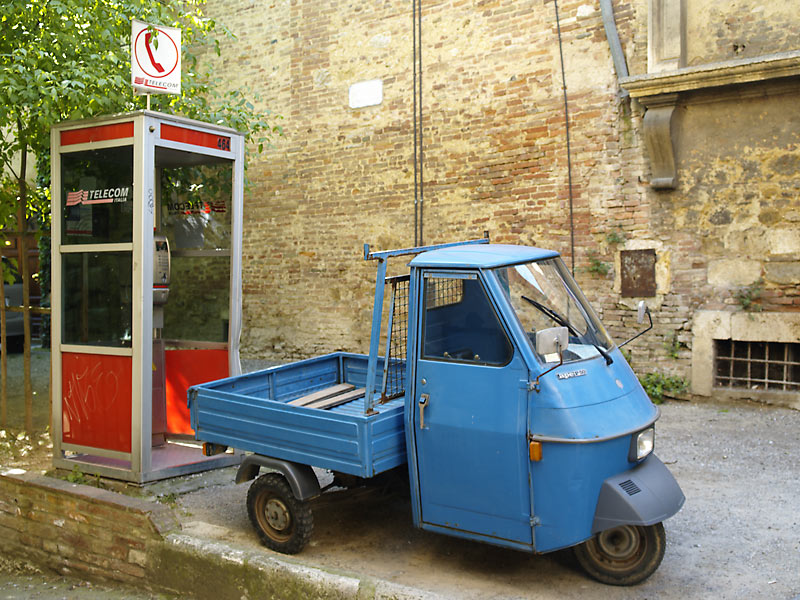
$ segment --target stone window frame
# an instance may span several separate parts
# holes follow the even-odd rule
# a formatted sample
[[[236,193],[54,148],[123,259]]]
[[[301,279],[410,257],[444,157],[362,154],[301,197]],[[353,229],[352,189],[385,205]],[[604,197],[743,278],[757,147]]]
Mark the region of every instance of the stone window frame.
[[[800,340],[800,312],[765,312],[757,313],[741,311],[697,310],[694,315],[692,330],[691,367],[691,393],[702,396],[723,396],[731,398],[750,398],[765,402],[789,406],[800,409],[800,395],[792,391],[741,390],[714,387],[714,340],[796,343]]]

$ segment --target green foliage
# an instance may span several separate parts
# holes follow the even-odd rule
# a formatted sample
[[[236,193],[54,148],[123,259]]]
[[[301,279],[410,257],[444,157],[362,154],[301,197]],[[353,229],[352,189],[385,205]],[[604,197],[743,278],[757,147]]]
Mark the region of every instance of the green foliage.
[[[2,257],[2,276],[5,284],[13,284],[17,280],[18,274],[17,266],[18,262],[17,259],[8,257]],[[2,242],[1,238],[0,242]]]
[[[606,235],[606,241],[610,244],[623,244],[626,240],[624,234],[619,228],[614,231],[610,232]]]
[[[676,331],[672,331],[671,333],[665,336],[663,344],[665,349],[667,353],[671,358],[675,359],[679,358],[679,351],[682,346],[681,342],[678,339],[678,334]]]
[[[0,229],[9,224],[15,205],[14,200],[26,194],[30,213],[49,214],[48,181],[37,182],[40,189],[27,194],[22,177],[21,151],[28,150],[35,156],[39,172],[48,179],[50,127],[61,121],[137,110],[145,107],[145,97],[134,94],[130,83],[130,44],[131,18],[161,26],[179,27],[182,31],[182,94],[154,96],[151,108],[232,127],[244,133],[250,145],[260,150],[282,131],[268,111],[259,109],[245,95],[246,91],[223,88],[205,57],[220,54],[219,37],[233,37],[227,29],[203,14],[204,0],[165,0],[158,2],[143,0],[5,0],[0,7],[0,172],[10,173],[18,189],[10,191],[3,185],[0,201]]]
[[[657,372],[653,372],[638,377],[640,382],[648,395],[654,403],[658,404],[662,402],[664,395],[672,396],[684,393],[688,388],[688,383],[685,379],[675,376],[671,376]]]
[[[72,471],[63,478],[70,483],[93,486],[93,487],[102,488],[100,477],[98,474],[93,476],[83,473],[77,465],[75,465]]]
[[[68,481],[71,483],[80,484],[86,484],[90,482],[87,480],[86,475],[81,471],[77,465],[75,465],[71,473],[67,474],[66,479]]]
[[[606,276],[609,272],[611,268],[610,264],[606,262],[601,261],[594,253],[589,253],[588,259],[589,261],[589,266],[587,267],[587,271],[594,274],[602,276]]]
[[[177,504],[177,500],[178,496],[174,491],[169,493],[160,495],[157,498],[157,502],[171,506],[175,506]]]
[[[744,310],[750,312],[759,312],[763,310],[760,300],[763,290],[764,278],[760,278],[748,286],[743,287],[734,292],[734,297]]]

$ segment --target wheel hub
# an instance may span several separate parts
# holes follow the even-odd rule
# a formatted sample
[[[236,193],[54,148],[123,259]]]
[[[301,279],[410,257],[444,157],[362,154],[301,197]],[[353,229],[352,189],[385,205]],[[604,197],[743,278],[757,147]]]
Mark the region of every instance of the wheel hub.
[[[629,527],[618,527],[601,533],[597,536],[597,543],[601,551],[607,555],[612,559],[621,560],[625,559],[636,553],[639,543],[638,537],[634,529]]]
[[[265,514],[268,525],[277,531],[284,531],[289,527],[291,519],[290,513],[284,503],[280,499],[272,498],[267,501],[265,508]]]

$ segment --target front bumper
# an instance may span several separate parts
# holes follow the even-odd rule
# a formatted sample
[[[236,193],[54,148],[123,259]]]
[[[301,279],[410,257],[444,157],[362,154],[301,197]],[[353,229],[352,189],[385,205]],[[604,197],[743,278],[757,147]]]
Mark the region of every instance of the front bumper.
[[[633,469],[605,479],[601,488],[592,526],[592,534],[622,525],[651,525],[661,522],[677,513],[685,503],[685,497],[673,475],[655,454],[651,454]]]

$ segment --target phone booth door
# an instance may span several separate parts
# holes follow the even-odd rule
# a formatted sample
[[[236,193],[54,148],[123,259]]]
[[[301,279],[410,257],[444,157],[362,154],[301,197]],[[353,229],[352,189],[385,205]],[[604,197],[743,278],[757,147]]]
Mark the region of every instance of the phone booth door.
[[[168,299],[163,305],[163,327],[158,336],[163,348],[164,396],[167,436],[192,434],[186,397],[188,386],[229,376],[229,330],[231,263],[233,162],[201,156],[195,153],[156,148],[155,158],[158,196],[157,230],[169,243],[171,268]],[[158,351],[154,345],[154,358]]]

